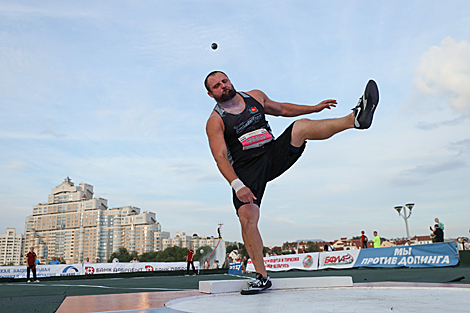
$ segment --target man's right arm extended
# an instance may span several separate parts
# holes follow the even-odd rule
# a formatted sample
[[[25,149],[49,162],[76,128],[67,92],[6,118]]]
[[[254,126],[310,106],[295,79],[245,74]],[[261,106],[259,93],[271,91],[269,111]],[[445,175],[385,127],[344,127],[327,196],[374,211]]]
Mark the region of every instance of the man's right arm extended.
[[[209,118],[206,125],[206,132],[208,137],[210,149],[218,168],[221,173],[231,185],[238,177],[228,159],[227,149],[224,137],[224,128],[223,121],[214,111]],[[239,200],[245,203],[252,203],[256,198],[248,187],[243,187],[237,191],[237,196]]]

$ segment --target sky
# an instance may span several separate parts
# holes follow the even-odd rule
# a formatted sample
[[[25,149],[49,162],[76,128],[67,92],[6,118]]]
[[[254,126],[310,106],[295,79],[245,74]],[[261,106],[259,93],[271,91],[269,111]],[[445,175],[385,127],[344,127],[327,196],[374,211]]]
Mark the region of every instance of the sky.
[[[416,203],[408,222],[411,235],[429,235],[436,216],[445,224],[445,238],[468,236],[470,224],[470,1],[325,1],[52,1],[0,1],[0,232],[11,226],[24,233],[25,217],[31,214],[33,205],[47,202],[47,195],[68,176],[77,185],[82,182],[94,185],[95,196],[108,199],[108,207],[132,205],[155,213],[164,231],[216,236],[218,223],[223,223],[223,236],[226,241],[242,241],[239,223],[232,204],[230,187],[218,170],[210,152],[204,126],[215,104],[204,89],[203,80],[213,70],[225,71],[239,91],[261,90],[275,101],[314,105],[326,99],[336,99],[339,105],[332,110],[295,118],[267,117],[276,137],[290,124],[298,118],[320,119],[341,117],[351,113],[370,78],[379,85],[380,101],[370,130],[348,130],[324,141],[310,141],[300,160],[283,175],[268,185],[261,207],[260,229],[266,246],[282,245],[286,241],[317,239],[331,240],[359,235],[363,229],[370,238],[376,229],[382,238],[406,237],[405,224],[393,207],[409,203]],[[216,51],[210,48],[214,41],[220,46]]]

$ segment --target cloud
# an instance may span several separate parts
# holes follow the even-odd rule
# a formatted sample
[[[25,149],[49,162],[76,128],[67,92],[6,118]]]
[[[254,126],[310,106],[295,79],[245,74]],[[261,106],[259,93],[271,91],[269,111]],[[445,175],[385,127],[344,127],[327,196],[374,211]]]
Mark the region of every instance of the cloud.
[[[18,160],[14,160],[14,161],[9,162],[2,165],[4,168],[14,170],[22,171],[28,168],[29,167],[29,163],[22,161]]]
[[[463,112],[470,109],[470,43],[464,40],[458,43],[450,37],[446,37],[439,46],[433,46],[421,56],[419,65],[413,71],[414,76],[413,81],[417,93],[428,100],[432,101],[437,98],[442,99],[454,110],[458,112]]]
[[[412,175],[432,175],[443,172],[451,171],[465,167],[466,167],[466,163],[464,161],[456,160],[457,161],[452,161],[441,163],[427,164],[423,165],[419,165],[414,168],[405,171],[405,174]]]
[[[455,126],[464,123],[469,119],[470,119],[470,114],[465,114],[453,119],[442,121],[443,122],[430,123],[422,121],[415,126],[419,129],[424,130],[430,130],[439,128],[442,126]]]
[[[411,186],[417,186],[425,184],[428,180],[428,177],[445,172],[450,172],[463,169],[467,167],[466,162],[461,160],[450,160],[452,161],[431,163],[420,165],[414,167],[400,172],[400,174],[394,177],[389,180],[389,184],[393,186],[398,186],[402,187]],[[463,148],[465,143],[462,143]]]
[[[450,143],[449,145],[449,149],[451,150],[458,151],[460,155],[461,154],[470,153],[470,139],[465,139],[454,143]]]
[[[48,124],[44,125],[45,129],[39,133],[41,134],[39,135],[50,135],[56,138],[61,138],[66,136],[66,134],[61,133],[57,133],[57,132],[53,130],[52,125],[51,123],[46,123]]]

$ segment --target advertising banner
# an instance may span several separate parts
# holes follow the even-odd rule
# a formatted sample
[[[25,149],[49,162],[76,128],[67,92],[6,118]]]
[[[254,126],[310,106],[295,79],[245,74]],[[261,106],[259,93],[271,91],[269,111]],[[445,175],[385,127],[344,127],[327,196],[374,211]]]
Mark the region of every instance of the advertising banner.
[[[434,244],[403,246],[382,248],[361,249],[357,260],[355,263],[354,267],[437,267],[454,266],[459,263],[459,257],[455,243],[434,243]]]
[[[230,263],[229,266],[229,274],[242,274],[242,263],[240,262],[236,262],[234,263]]]
[[[59,265],[36,265],[36,272],[37,278],[43,277],[60,276],[68,276],[83,275],[82,264],[61,264]],[[0,278],[27,278],[27,270],[26,265],[23,266],[8,266],[0,267]],[[30,274],[31,279],[33,277],[32,272]]]
[[[333,268],[337,269],[348,268],[352,268],[355,264],[359,254],[359,250],[341,250],[343,251],[323,252],[319,253],[319,269]]]
[[[115,273],[144,272],[145,271],[166,271],[187,270],[187,262],[137,262],[135,263],[100,263],[84,264],[84,274],[88,275],[98,274]],[[197,271],[199,268],[199,261],[195,261],[194,265]]]
[[[319,253],[306,253],[304,254],[293,254],[276,256],[266,257],[264,259],[264,263],[267,271],[286,271],[291,269],[312,270],[318,270],[318,259]],[[247,265],[247,272],[254,272],[255,270],[250,258]]]

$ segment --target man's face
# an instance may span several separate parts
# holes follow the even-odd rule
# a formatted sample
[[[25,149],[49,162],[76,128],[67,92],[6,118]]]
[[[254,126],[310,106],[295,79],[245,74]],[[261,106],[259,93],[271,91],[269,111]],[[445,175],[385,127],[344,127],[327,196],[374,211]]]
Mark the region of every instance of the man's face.
[[[213,98],[219,103],[228,101],[232,99],[236,96],[236,91],[229,79],[225,74],[221,73],[216,73],[209,77],[207,81],[211,91],[208,92],[208,95]]]

